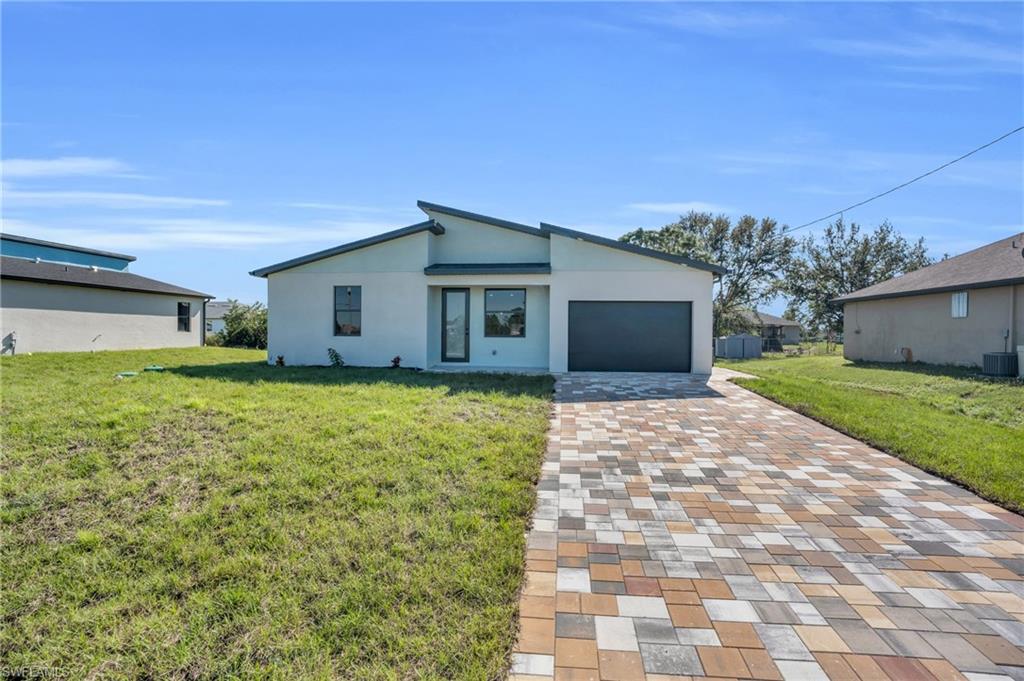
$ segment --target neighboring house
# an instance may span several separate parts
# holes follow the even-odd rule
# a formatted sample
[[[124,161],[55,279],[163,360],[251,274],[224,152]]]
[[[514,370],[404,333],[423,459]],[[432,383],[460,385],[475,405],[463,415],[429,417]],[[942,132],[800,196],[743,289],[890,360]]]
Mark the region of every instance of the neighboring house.
[[[712,284],[721,267],[543,223],[538,228],[419,201],[427,221],[252,271],[252,275],[268,278],[269,362],[281,356],[288,365],[322,365],[328,363],[327,348],[334,348],[348,364],[382,366],[401,355],[403,367],[522,369],[562,372],[570,370],[710,372],[712,361]]]
[[[781,351],[783,345],[800,344],[802,328],[799,322],[755,310],[743,310],[742,315],[751,324],[753,328],[762,339],[762,351]]]
[[[226,301],[211,301],[206,304],[206,332],[209,334],[218,333],[224,330],[225,326],[224,321],[224,315],[230,308],[233,303]]]
[[[0,236],[0,333],[3,353],[100,350],[194,346],[203,345],[203,308],[210,295],[139,276],[127,271],[133,256],[50,242],[5,233]]]
[[[1024,235],[1017,235],[835,299],[844,305],[844,355],[847,359],[878,361],[917,361],[939,364],[981,365],[986,352],[1014,351],[1016,344],[1024,344]]]

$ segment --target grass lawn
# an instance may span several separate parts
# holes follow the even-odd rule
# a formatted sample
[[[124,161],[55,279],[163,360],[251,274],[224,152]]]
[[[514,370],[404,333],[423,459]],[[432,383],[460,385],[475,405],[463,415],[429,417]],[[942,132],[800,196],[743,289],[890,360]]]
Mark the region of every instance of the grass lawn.
[[[2,388],[2,528],[0,665],[64,667],[72,678],[222,678],[483,679],[500,677],[515,635],[516,596],[523,570],[524,538],[545,443],[551,388],[549,377],[438,375],[399,370],[270,367],[261,352],[213,348],[20,356],[0,361]],[[161,363],[168,370],[115,381],[115,372]]]
[[[756,375],[758,379],[736,379],[739,384],[942,477],[953,480],[1010,509],[1024,512],[1024,386],[1021,382],[980,378],[973,370],[919,365],[852,363],[837,355],[719,362],[723,366]]]

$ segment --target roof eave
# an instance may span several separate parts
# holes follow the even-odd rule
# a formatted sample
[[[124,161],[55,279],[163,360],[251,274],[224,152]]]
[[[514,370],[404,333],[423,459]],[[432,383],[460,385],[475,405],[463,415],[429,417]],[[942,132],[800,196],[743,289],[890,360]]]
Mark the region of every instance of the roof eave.
[[[327,258],[361,249],[425,231],[429,231],[437,236],[445,233],[444,227],[432,219],[378,235],[340,245],[257,269],[249,272],[250,275],[264,278],[268,275]]]
[[[729,273],[726,268],[702,261],[631,244],[547,223],[541,222],[541,229],[549,233],[553,233],[564,237],[576,239],[629,253],[653,258],[711,272],[717,277]]]
[[[424,268],[424,273],[428,276],[455,276],[494,275],[498,274],[511,275],[551,274],[551,263],[511,263],[457,264],[435,263]]]
[[[128,292],[185,297],[203,298],[211,301],[215,296],[201,292],[184,289],[176,291],[163,291],[134,287],[88,282],[66,281],[41,277],[26,276],[14,274],[0,273],[0,278],[21,281],[25,281],[50,285],[95,288]]]
[[[417,200],[417,207],[426,213],[434,212],[504,228],[542,238],[548,238],[544,230],[527,225],[451,207],[420,200]]]
[[[966,290],[981,289],[1024,284],[1024,277],[1016,277],[1007,279],[951,285],[929,288],[861,296],[857,296],[856,292],[829,300],[831,303],[840,304],[855,302],[863,302],[895,298],[909,297]]]
[[[132,262],[138,260],[135,256],[77,246],[58,242],[54,242],[3,232],[0,236],[0,238],[12,241],[76,252],[90,255],[94,255]]]

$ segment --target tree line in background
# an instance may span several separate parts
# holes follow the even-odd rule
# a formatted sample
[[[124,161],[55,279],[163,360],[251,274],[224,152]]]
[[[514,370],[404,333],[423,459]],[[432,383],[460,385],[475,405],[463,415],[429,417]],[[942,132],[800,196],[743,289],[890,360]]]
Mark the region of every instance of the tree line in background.
[[[746,215],[734,222],[727,216],[701,212],[690,212],[675,222],[654,230],[638,229],[621,236],[620,241],[718,264],[729,271],[721,278],[714,297],[714,336],[753,330],[751,320],[743,313],[779,296],[789,301],[785,316],[801,323],[807,334],[820,335],[843,332],[843,307],[832,302],[835,298],[931,264],[922,238],[912,242],[901,236],[887,220],[869,232],[856,223],[847,223],[841,218],[829,224],[820,235],[797,239],[787,234],[787,228],[769,217],[759,219]]]
[[[229,308],[223,316],[224,329],[214,334],[207,336],[207,344],[214,346],[245,347],[263,349],[267,348],[267,308],[259,302],[248,305],[240,303],[236,300],[229,299]]]

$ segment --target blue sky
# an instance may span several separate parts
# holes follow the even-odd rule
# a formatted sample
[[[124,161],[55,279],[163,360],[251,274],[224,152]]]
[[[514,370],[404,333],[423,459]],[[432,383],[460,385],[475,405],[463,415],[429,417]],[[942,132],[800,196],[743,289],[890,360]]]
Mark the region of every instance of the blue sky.
[[[137,254],[132,271],[227,297],[265,300],[265,282],[246,274],[255,267],[418,221],[417,198],[534,224],[542,220],[614,237],[636,227],[658,227],[691,207],[770,217],[791,225],[806,222],[908,179],[1020,125],[1024,118],[1024,5],[1006,4],[4,4],[2,8],[3,218],[6,231]],[[846,215],[870,226],[888,217],[907,237],[924,236],[934,254],[957,253],[1024,229],[1024,135],[1019,134],[931,178]]]

